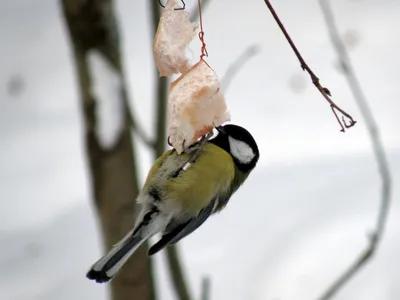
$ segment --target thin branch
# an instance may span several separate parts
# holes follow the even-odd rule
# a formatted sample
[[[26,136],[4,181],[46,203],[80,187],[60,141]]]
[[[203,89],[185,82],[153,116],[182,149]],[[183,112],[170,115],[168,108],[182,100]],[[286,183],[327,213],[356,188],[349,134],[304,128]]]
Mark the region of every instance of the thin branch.
[[[166,143],[166,112],[168,92],[169,79],[166,77],[162,77],[158,76],[158,70],[155,66],[156,84],[156,107],[155,105],[156,113],[156,134],[156,138],[155,143],[153,148],[155,157],[157,158],[165,151]],[[151,1],[152,22],[153,30],[153,36],[155,36],[157,31],[159,21],[161,14],[160,5],[155,1]]]
[[[381,197],[379,211],[374,232],[368,236],[369,241],[368,245],[354,262],[318,299],[323,300],[330,299],[369,261],[376,252],[383,235],[390,207],[391,197],[391,176],[384,148],[379,133],[378,127],[356,75],[349,56],[343,42],[340,37],[335,21],[329,0],[319,0],[332,43],[335,48],[351,91],[364,119],[369,135],[373,149],[375,159],[377,163],[382,184],[381,189]]]
[[[175,244],[174,246],[170,246],[166,248],[167,260],[169,267],[169,271],[172,278],[172,283],[179,300],[189,300],[193,298],[190,296],[180,260],[178,249]]]
[[[244,66],[250,59],[260,53],[261,47],[258,45],[254,44],[245,49],[245,50],[228,68],[224,76],[222,77],[221,82],[221,90],[226,91],[235,76]]]
[[[168,78],[164,77],[158,77],[157,81],[156,112],[157,117],[156,138],[155,144],[150,147],[154,150],[154,153],[156,158],[160,156],[165,150],[166,116],[165,118],[167,100],[168,94],[167,90],[168,86]],[[191,299],[185,279],[176,246],[166,247],[167,257],[167,261],[169,266],[169,270],[175,290],[180,300],[187,300]],[[232,79],[248,60],[259,52],[259,49],[255,44],[246,49],[246,51],[237,59],[233,63],[229,68],[223,80],[225,89],[227,88]],[[160,16],[160,11],[158,5],[153,4],[151,8],[152,11],[154,36],[156,32]],[[202,281],[203,287],[202,299],[207,300],[210,298],[210,282],[207,278]],[[202,10],[210,2],[210,0],[202,0]],[[198,8],[193,15],[194,20],[195,19],[199,18]],[[157,69],[155,74],[158,74]]]
[[[201,300],[210,300],[210,291],[211,281],[209,277],[205,277],[202,279],[201,292]]]
[[[166,92],[168,87],[168,78],[164,77],[160,77],[157,81],[157,107],[156,105],[157,123],[156,127],[157,129],[157,137],[164,131],[165,115],[163,106],[165,106],[167,96]],[[161,144],[157,145],[158,142],[151,138],[147,136],[147,135],[134,116],[132,109],[128,106],[128,117],[132,128],[137,134],[145,145],[152,149],[156,149],[155,152],[163,152],[165,145]],[[159,20],[160,14],[160,7],[156,7],[155,3],[152,3],[151,10],[157,13],[152,15],[153,19],[154,33],[156,32]],[[184,1],[182,1],[183,8],[177,8],[177,10],[185,9],[186,6]],[[198,9],[193,14],[195,18],[198,18]],[[157,4],[162,7],[165,7],[160,0]],[[207,3],[209,0],[203,0],[203,3]]]
[[[155,159],[162,155],[166,147],[166,113],[169,81],[167,77],[159,77],[157,68],[155,68],[155,74],[157,79],[156,86],[157,93],[156,96],[156,140],[153,148]],[[176,246],[166,247],[167,260],[169,267],[169,271],[175,291],[179,300],[189,300],[191,299],[181,264]],[[153,31],[153,36],[155,36],[157,29],[161,13],[159,4],[155,1],[151,1],[151,7]]]
[[[318,89],[325,99],[330,105],[335,114],[337,120],[341,127],[341,131],[344,132],[345,128],[349,128],[355,125],[356,121],[352,117],[352,116],[339,107],[336,103],[333,102],[331,98],[331,94],[328,88],[321,86],[319,79],[307,64],[298,50],[275,11],[269,0],[264,0],[265,4],[266,4],[278,25],[285,36],[292,49],[300,62],[301,68],[309,74],[312,81],[316,88]],[[343,115],[342,122],[335,112],[336,111],[340,112]],[[347,124],[344,118],[345,116],[349,122]]]
[[[127,111],[128,117],[131,128],[133,129],[136,134],[137,134],[144,144],[150,148],[154,148],[155,146],[155,142],[147,136],[144,130],[136,120],[138,120],[133,116],[133,112],[132,109],[131,109],[128,104]]]

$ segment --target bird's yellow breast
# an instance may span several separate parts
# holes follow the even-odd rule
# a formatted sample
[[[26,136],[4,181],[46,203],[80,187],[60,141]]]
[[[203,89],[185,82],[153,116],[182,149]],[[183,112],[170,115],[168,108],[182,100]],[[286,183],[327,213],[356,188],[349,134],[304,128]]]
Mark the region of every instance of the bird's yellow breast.
[[[195,150],[179,155],[173,150],[168,151],[158,158],[149,173],[144,186],[143,192],[156,188],[163,202],[185,212],[190,215],[197,215],[199,211],[208,205],[212,199],[219,195],[223,195],[229,192],[235,175],[235,166],[231,155],[221,148],[211,143],[207,143],[194,163],[184,171],[179,172],[178,176],[174,177],[171,175],[176,175],[176,171],[182,168],[192,155]]]

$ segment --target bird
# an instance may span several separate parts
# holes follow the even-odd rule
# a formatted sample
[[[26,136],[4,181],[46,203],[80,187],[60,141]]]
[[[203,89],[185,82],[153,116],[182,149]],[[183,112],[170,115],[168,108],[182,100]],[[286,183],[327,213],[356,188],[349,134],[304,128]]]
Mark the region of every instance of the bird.
[[[233,124],[226,124],[215,127],[216,133],[202,145],[200,140],[189,147],[180,155],[173,149],[164,152],[155,162],[151,168],[136,201],[142,206],[133,228],[126,236],[111,248],[108,253],[95,262],[87,273],[86,277],[99,283],[109,282],[117,273],[139,246],[156,234],[161,234],[160,240],[150,247],[147,253],[150,257],[166,247],[173,245],[196,230],[213,214],[221,211],[227,204],[231,197],[242,185],[256,166],[260,156],[257,144],[250,132],[241,126]],[[190,160],[195,157],[194,161]]]

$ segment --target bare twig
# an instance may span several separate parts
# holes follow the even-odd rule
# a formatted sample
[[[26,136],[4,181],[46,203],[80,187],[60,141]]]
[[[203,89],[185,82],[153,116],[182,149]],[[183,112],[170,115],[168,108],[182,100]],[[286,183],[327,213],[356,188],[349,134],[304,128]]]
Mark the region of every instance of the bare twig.
[[[145,145],[151,148],[154,148],[155,146],[155,142],[147,136],[145,132],[138,122],[136,120],[138,119],[134,117],[133,114],[132,107],[131,109],[128,105],[127,110],[128,118],[132,129],[133,129]]]
[[[234,77],[244,66],[250,59],[260,53],[260,49],[261,49],[259,45],[254,44],[245,49],[245,50],[228,68],[225,74],[221,80],[221,88],[224,92],[228,88]]]
[[[172,279],[172,283],[175,291],[177,295],[177,299],[182,300],[188,300],[192,299],[189,292],[181,264],[179,256],[178,247],[174,246],[170,246],[166,248],[167,262],[169,266],[169,271]]]
[[[211,282],[209,277],[205,277],[202,279],[201,294],[201,300],[210,300],[210,288]]]
[[[154,144],[146,143],[153,149],[156,158],[160,156],[165,150],[165,142],[166,138],[165,134],[166,130],[166,120],[165,116],[168,92],[167,93],[168,82],[168,78],[164,77],[158,77],[157,82],[157,101],[156,110],[157,119],[156,140]],[[166,247],[167,256],[167,260],[169,267],[169,271],[171,276],[175,291],[177,293],[178,299],[183,300],[191,299],[185,279],[176,246]],[[248,60],[248,59],[257,54],[259,50],[257,46],[253,45],[246,49],[246,51],[229,67],[224,80],[225,84],[223,88],[227,88],[232,79]],[[158,5],[153,3],[151,8],[153,21],[154,35],[156,32],[160,15],[160,11]],[[209,300],[210,290],[210,282],[208,278],[205,278],[202,283],[203,288],[202,299]],[[210,0],[202,0],[202,10],[210,2]],[[196,11],[193,15],[193,19],[199,19],[199,11],[197,8]]]
[[[155,70],[156,78],[156,107],[155,105],[156,113],[156,138],[155,143],[153,149],[155,153],[156,158],[162,154],[165,150],[166,144],[166,111],[168,92],[168,88],[169,80],[166,76],[160,77],[158,75],[158,70],[156,66]],[[153,37],[156,34],[161,13],[159,4],[155,1],[151,1],[152,22],[153,28]]]
[[[384,148],[380,138],[378,127],[358,80],[343,42],[340,37],[333,15],[329,0],[319,0],[332,43],[335,48],[351,91],[364,119],[371,141],[375,158],[377,162],[382,183],[381,190],[381,197],[379,211],[375,228],[373,233],[368,236],[369,240],[368,246],[363,250],[359,256],[354,262],[318,299],[323,300],[331,299],[372,257],[375,253],[383,236],[391,201],[391,176]]]
[[[331,94],[328,88],[321,86],[319,79],[307,64],[301,55],[279,18],[269,0],[263,0],[269,9],[278,25],[285,36],[295,54],[300,62],[301,68],[309,74],[314,85],[318,89],[325,99],[330,105],[334,113],[337,120],[341,127],[341,131],[344,132],[345,128],[349,128],[355,125],[356,121],[352,117],[351,115],[346,112],[333,102],[331,98]],[[341,121],[336,112],[336,111],[340,112],[343,116]],[[344,117],[346,117],[348,121],[347,124]]]
[[[156,140],[153,149],[155,158],[158,158],[165,151],[166,145],[166,111],[168,92],[168,85],[169,81],[167,77],[159,77],[157,68],[156,67],[155,72],[157,80],[156,84],[157,86],[156,103],[156,118],[157,122],[156,127]],[[189,300],[191,299],[181,264],[176,246],[166,247],[167,260],[169,272],[174,286],[175,291],[179,300]],[[159,4],[155,1],[151,1],[152,22],[153,28],[153,36],[155,36],[160,18],[160,9]]]

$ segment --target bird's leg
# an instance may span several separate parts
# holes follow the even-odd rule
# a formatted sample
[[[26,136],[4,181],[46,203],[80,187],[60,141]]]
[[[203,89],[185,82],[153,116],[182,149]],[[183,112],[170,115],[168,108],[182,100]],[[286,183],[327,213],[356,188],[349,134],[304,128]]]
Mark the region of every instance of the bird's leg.
[[[196,159],[197,159],[205,145],[208,140],[212,137],[213,133],[213,131],[212,131],[208,133],[201,138],[193,154],[190,158],[185,164],[182,168],[182,170],[186,171]]]
[[[207,134],[203,136],[202,137],[199,142],[197,148],[194,153],[192,157],[191,157],[187,163],[192,163],[197,159],[204,147],[207,141],[212,137],[213,133],[212,131]]]

